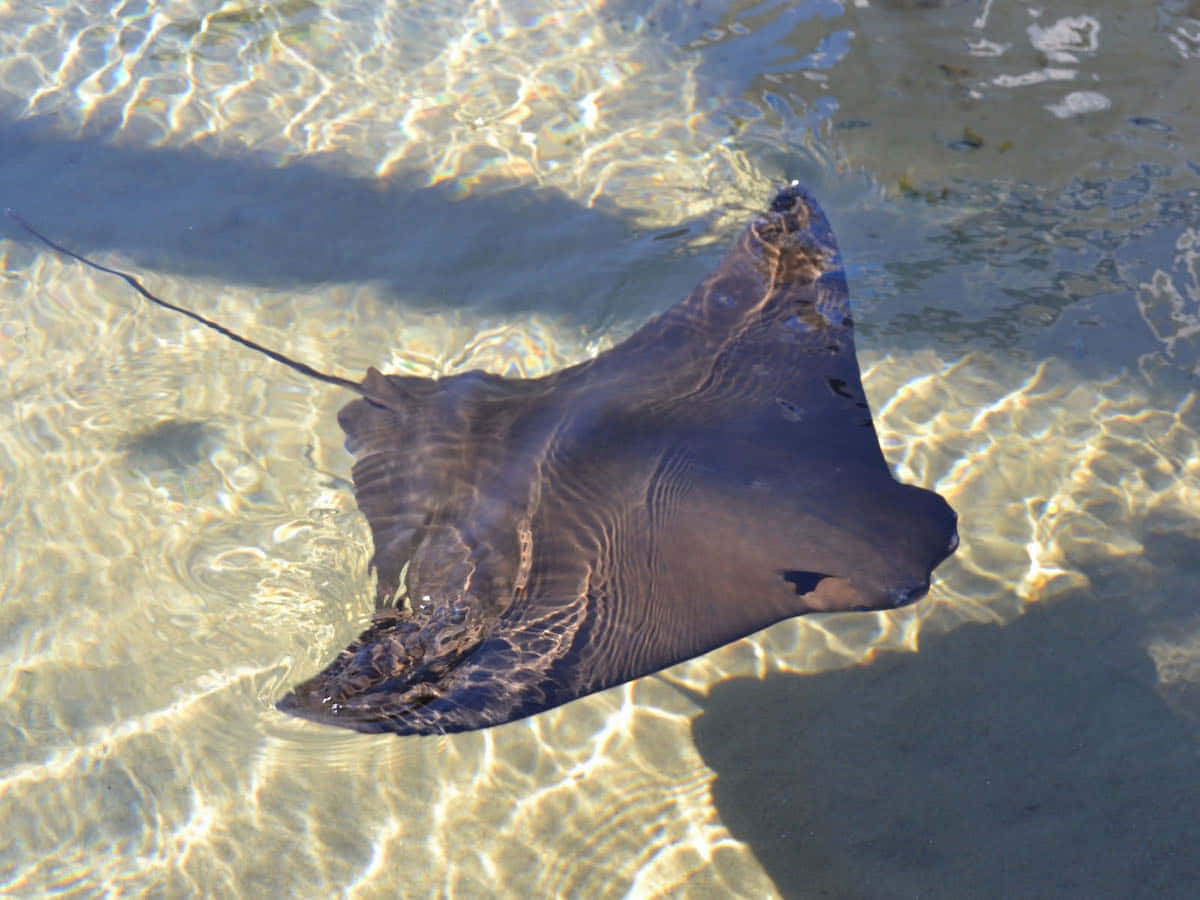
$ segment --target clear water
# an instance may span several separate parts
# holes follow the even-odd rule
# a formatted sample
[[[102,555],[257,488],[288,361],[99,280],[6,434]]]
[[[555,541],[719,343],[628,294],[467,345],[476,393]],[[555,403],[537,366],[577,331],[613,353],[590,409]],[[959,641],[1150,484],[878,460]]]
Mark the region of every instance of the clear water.
[[[799,177],[824,201],[848,263],[865,382],[886,451],[900,477],[941,491],[960,512],[962,544],[921,604],[899,612],[790,621],[675,669],[502,728],[441,739],[368,738],[286,718],[271,703],[355,636],[371,610],[368,529],[354,505],[335,411],[348,399],[141,302],[123,284],[48,253],[8,225],[0,245],[0,831],[0,893],[7,895],[484,896],[1193,897],[1200,888],[1200,410],[1200,8],[1194,3],[836,2],[541,4],[179,1],[0,5],[0,200],[73,247],[139,271],[151,289],[327,370],[541,374],[611,345],[689,290],[781,180]]]

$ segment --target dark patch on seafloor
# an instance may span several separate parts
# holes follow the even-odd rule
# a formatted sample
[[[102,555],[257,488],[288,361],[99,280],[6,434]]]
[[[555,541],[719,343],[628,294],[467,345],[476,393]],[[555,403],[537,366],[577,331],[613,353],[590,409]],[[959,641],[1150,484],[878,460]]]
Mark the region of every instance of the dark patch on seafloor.
[[[1192,897],[1200,895],[1200,763],[1194,726],[1171,710],[1156,689],[1156,671],[1146,651],[1141,616],[1125,602],[1079,598],[1033,608],[1008,626],[966,625],[944,635],[922,635],[920,654],[889,653],[873,664],[815,675],[773,674],[762,680],[742,677],[716,686],[693,727],[697,747],[717,775],[712,794],[721,818],[736,838],[748,844],[785,897],[941,898],[988,897]]]
[[[688,293],[697,271],[692,252],[715,259],[721,248],[689,248],[689,243],[709,230],[704,221],[673,222],[670,237],[638,230],[625,214],[603,203],[581,206],[559,191],[496,181],[489,190],[462,197],[453,183],[429,186],[421,176],[402,172],[381,178],[346,173],[355,161],[327,156],[319,163],[307,158],[281,167],[259,154],[217,155],[204,149],[115,145],[98,136],[62,137],[46,119],[11,121],[0,113],[0,187],[4,202],[80,253],[116,252],[128,266],[233,284],[302,291],[326,284],[376,284],[408,308],[446,310],[465,306],[479,314],[503,316],[541,312],[598,327],[646,318],[645,296],[672,298]],[[9,228],[3,235],[20,245],[32,239],[19,228]],[[569,302],[564,302],[564,283],[570,283]],[[78,214],[83,201],[89,214]]]
[[[139,470],[154,471],[169,470],[179,472],[193,467],[209,456],[220,434],[216,427],[200,421],[176,419],[165,419],[129,435],[121,442],[120,449],[127,454],[130,464]]]

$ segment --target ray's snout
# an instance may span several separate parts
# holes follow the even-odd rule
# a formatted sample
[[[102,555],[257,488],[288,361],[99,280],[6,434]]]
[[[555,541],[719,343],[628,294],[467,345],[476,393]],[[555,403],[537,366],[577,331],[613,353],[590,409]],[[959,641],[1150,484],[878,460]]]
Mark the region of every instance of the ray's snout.
[[[911,485],[900,485],[910,515],[900,529],[901,541],[892,551],[897,557],[910,560],[915,566],[896,576],[884,593],[885,608],[898,608],[916,603],[924,597],[930,589],[932,572],[957,549],[959,542],[957,529],[958,515],[945,499],[937,493]]]
[[[910,605],[919,601],[927,594],[930,586],[928,581],[922,582],[906,582],[893,588],[888,594],[888,608],[894,609]]]

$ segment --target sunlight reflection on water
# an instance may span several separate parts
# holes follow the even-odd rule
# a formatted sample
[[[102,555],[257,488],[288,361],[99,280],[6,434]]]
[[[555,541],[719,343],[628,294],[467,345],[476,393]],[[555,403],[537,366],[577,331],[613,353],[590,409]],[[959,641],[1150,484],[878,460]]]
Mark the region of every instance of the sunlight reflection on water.
[[[154,290],[299,357],[344,372],[543,374],[609,347],[688,289],[783,176],[811,180],[835,223],[850,270],[860,357],[882,444],[899,477],[941,491],[959,511],[963,543],[922,604],[892,613],[790,621],[666,672],[493,731],[417,741],[342,733],[282,717],[271,704],[355,635],[370,613],[369,534],[354,504],[336,411],[347,400],[138,302],[123,285],[19,242],[2,245],[0,352],[9,400],[0,419],[1,632],[0,815],[11,841],[0,855],[0,886],[14,896],[110,892],[594,896],[804,894],[772,877],[714,802],[715,771],[694,745],[692,725],[720,681],[841,670],[971,622],[1011,623],[1032,606],[1078,595],[1135,608],[1163,697],[1185,715],[1196,715],[1199,625],[1184,601],[1194,595],[1197,491],[1195,192],[1183,147],[1195,146],[1196,120],[1173,105],[1180,79],[1195,78],[1194,22],[1164,6],[1158,32],[1115,29],[1107,12],[952,3],[930,13],[898,4],[697,4],[688,16],[668,5],[360,4],[292,1],[241,8],[203,3],[11,6],[0,15],[0,126],[14,137],[3,199],[70,242],[146,268]],[[861,858],[886,874],[887,854],[849,846],[829,870]],[[415,197],[411,221],[388,222],[394,197]],[[792,758],[770,763],[794,778],[821,778]],[[726,736],[753,758],[754,732]],[[1088,641],[1061,643],[1064,660]]]

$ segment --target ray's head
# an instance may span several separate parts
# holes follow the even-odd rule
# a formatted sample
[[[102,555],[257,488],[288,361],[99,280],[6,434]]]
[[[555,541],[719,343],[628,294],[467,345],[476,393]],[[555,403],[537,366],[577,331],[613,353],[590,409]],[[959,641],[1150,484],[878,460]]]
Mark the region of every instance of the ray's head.
[[[773,281],[806,284],[842,269],[840,255],[832,229],[820,206],[808,191],[794,182],[778,192],[767,210],[752,222],[746,237],[755,244],[754,250],[775,270]]]

